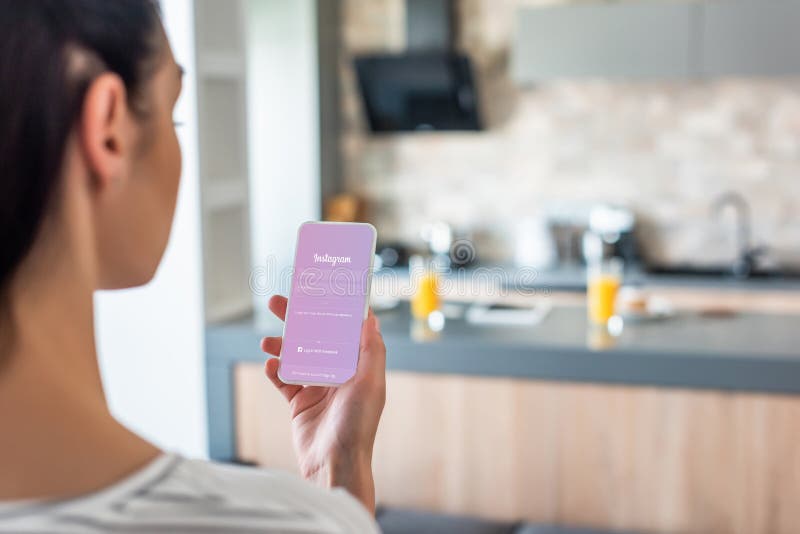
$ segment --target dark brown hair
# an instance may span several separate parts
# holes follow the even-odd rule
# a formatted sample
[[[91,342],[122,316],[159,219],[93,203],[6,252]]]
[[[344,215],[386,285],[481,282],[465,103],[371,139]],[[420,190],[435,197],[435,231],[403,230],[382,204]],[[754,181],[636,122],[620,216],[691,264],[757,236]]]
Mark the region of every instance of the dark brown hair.
[[[128,90],[129,100],[137,97],[159,54],[160,17],[157,2],[153,0],[0,0],[0,293],[4,293],[17,267],[27,254],[36,238],[49,203],[57,189],[67,138],[81,111],[86,92],[93,78],[106,70],[119,75]],[[90,69],[75,65],[75,54],[83,56]]]

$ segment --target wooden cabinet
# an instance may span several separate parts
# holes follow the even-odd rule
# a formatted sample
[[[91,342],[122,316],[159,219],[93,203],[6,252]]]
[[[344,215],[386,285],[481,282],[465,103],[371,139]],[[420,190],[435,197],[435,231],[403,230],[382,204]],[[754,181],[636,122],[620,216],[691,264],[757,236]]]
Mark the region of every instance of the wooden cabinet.
[[[378,498],[382,504],[506,519],[591,526],[656,533],[776,534],[800,532],[800,399],[795,397],[544,382],[523,380],[401,373],[389,374],[387,402],[376,442],[373,462]],[[240,365],[236,372],[238,456],[264,466],[295,470],[286,402],[264,378],[262,365]]]

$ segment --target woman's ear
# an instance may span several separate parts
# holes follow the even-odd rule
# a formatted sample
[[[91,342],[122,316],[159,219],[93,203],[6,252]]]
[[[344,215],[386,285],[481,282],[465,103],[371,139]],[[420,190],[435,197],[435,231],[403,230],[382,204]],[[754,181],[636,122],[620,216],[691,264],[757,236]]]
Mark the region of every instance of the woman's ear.
[[[103,189],[122,178],[125,172],[125,160],[129,155],[130,118],[127,103],[127,93],[124,83],[118,75],[111,73],[103,73],[92,82],[85,97],[79,127],[81,146],[94,187]]]

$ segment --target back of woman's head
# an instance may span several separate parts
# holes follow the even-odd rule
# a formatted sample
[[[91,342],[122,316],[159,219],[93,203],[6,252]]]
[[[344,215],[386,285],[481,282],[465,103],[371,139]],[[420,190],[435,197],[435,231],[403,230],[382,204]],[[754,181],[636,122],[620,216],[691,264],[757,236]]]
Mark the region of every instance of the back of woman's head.
[[[0,292],[5,289],[18,266],[32,247],[48,208],[58,190],[66,143],[72,129],[81,112],[85,94],[94,77],[104,72],[114,72],[124,82],[131,110],[136,111],[143,83],[153,72],[161,43],[158,7],[154,0],[0,0]]]

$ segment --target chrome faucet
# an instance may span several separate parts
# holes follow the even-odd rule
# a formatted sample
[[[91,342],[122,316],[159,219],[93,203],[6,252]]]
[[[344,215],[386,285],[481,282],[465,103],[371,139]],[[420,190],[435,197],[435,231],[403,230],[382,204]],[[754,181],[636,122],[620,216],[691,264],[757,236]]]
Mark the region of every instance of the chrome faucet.
[[[737,255],[731,266],[731,273],[738,278],[747,278],[753,273],[757,257],[765,251],[762,247],[753,247],[751,243],[751,212],[750,207],[745,198],[737,192],[728,191],[719,196],[713,203],[713,211],[718,215],[728,206],[732,207],[736,214],[736,227]]]

